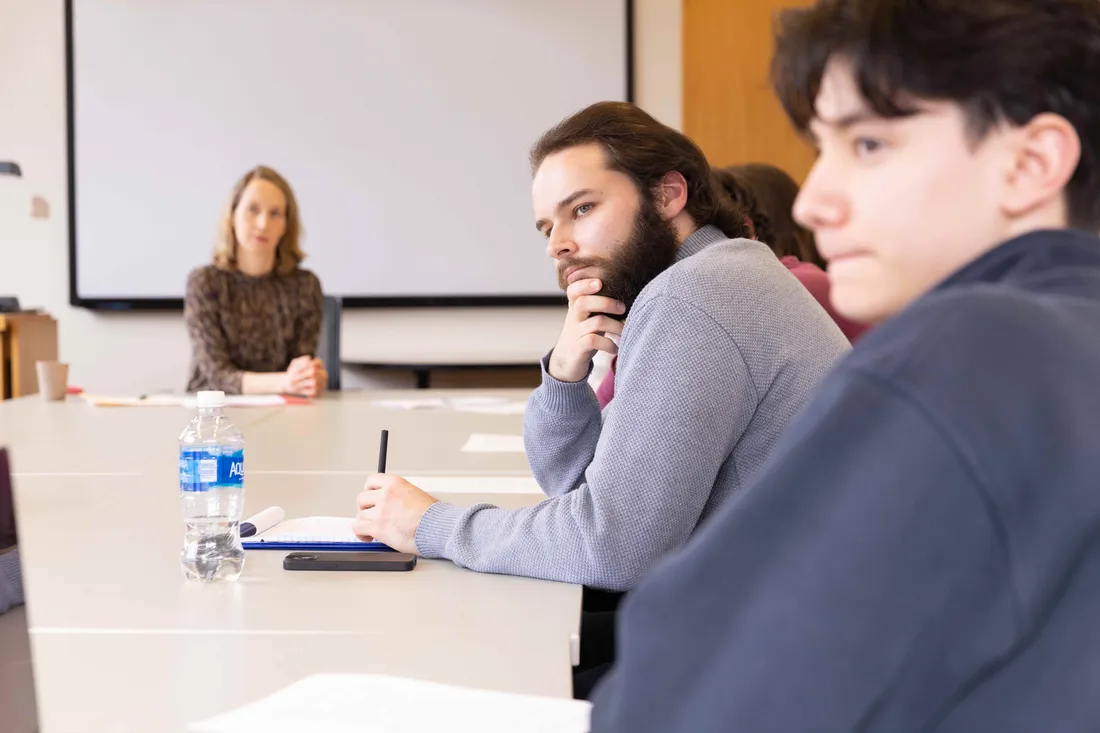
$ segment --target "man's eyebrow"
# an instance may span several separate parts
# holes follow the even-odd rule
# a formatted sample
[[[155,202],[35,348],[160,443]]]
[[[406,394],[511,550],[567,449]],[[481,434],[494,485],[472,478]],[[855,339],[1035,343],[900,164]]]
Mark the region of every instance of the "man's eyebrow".
[[[577,191],[563,198],[555,207],[555,212],[560,211],[567,207],[581,197],[594,193],[594,190],[585,188]],[[541,233],[550,222],[545,219],[539,219],[536,223],[536,229]]]
[[[858,109],[831,119],[818,116],[810,121],[808,133],[812,136],[816,138],[814,127],[819,128],[824,127],[831,128],[837,131],[843,131],[848,129],[855,125],[876,120],[880,118],[871,111],[864,109]]]

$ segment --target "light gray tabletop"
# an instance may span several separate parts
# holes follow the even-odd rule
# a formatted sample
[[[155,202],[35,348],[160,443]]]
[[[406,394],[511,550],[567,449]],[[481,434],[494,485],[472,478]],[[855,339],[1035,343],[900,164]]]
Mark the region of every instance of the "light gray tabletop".
[[[531,579],[473,573],[443,561],[421,561],[412,573],[319,573],[283,571],[281,551],[249,551],[242,578],[235,584],[208,586],[183,581],[177,561],[182,538],[175,468],[176,437],[190,414],[181,408],[91,408],[78,402],[51,405],[30,400],[0,403],[0,441],[11,448],[42,730],[178,730],[193,720],[245,703],[313,672],[382,672],[501,690],[558,696],[570,695],[570,664],[577,652],[580,587]],[[391,430],[391,473],[465,477],[461,493],[439,497],[460,504],[488,501],[504,507],[537,503],[523,454],[468,454],[458,451],[470,432],[520,434],[522,416],[459,413],[448,410],[393,411],[374,406],[374,399],[423,398],[424,393],[331,396],[308,407],[260,408],[233,411],[246,439],[246,514],[277,504],[290,516],[352,516],[363,478],[376,469],[378,429]],[[482,493],[470,476],[489,475],[485,491],[511,487],[507,475],[515,475],[517,493]]]
[[[36,396],[0,402],[0,445],[11,448],[12,470],[17,473],[72,472],[94,473],[138,471],[145,467],[176,463],[177,439],[193,412],[181,407],[148,407],[120,408],[92,407],[78,398],[71,397],[61,402],[47,402]],[[240,408],[227,411],[228,416],[245,431],[261,422],[278,416],[279,411],[290,408]]]
[[[422,475],[441,472],[451,475],[530,475],[523,453],[475,454],[460,452],[470,433],[522,434],[522,415],[497,415],[446,409],[401,410],[377,407],[379,401],[470,398],[466,391],[431,391],[331,393],[309,405],[274,408],[230,408],[226,413],[246,437],[246,470],[350,471],[373,472],[376,468],[379,430],[390,429],[390,471]],[[54,404],[31,397],[0,402],[0,444],[13,447],[13,470],[17,473],[120,473],[140,471],[168,463],[175,466],[178,436],[194,411],[180,407],[91,407],[75,396]],[[522,390],[477,391],[476,395],[516,402],[524,400],[529,392]]]
[[[411,641],[400,629],[389,635],[325,635],[295,636],[264,634],[156,634],[53,636],[35,635],[34,644],[35,663],[50,672],[38,672],[40,719],[44,733],[168,733],[185,730],[189,724],[261,698],[313,673],[381,673],[511,692],[568,697],[569,689],[556,669],[569,668],[569,651],[552,638],[535,634],[513,639],[504,635],[491,640],[475,637]],[[495,645],[513,647],[510,656],[486,648]]]
[[[277,420],[261,420],[246,431],[246,471],[295,470],[357,471],[366,474],[376,471],[380,430],[389,429],[389,472],[423,475],[442,471],[450,475],[531,475],[524,453],[465,453],[460,451],[471,433],[521,435],[523,416],[483,414],[446,409],[395,410],[376,407],[375,401],[453,397],[456,391],[426,391],[370,393],[374,399],[325,399],[306,409],[289,407]],[[517,402],[525,399],[527,393],[520,390],[498,390],[492,395]]]

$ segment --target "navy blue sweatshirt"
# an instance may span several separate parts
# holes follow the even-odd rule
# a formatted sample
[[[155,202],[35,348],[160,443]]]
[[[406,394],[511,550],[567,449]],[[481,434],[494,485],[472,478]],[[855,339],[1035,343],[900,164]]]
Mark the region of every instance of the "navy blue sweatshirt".
[[[710,518],[683,549],[661,561],[627,599],[619,622],[619,663],[596,692],[592,732],[799,733],[938,731],[944,733],[1100,731],[1100,240],[1082,233],[1044,230],[1010,241],[969,264],[897,316],[864,336],[779,443],[754,480]]]

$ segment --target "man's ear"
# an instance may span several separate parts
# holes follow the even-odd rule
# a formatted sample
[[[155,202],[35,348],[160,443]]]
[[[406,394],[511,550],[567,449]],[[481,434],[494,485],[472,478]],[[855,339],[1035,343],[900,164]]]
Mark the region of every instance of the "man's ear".
[[[682,174],[675,170],[666,174],[657,186],[655,202],[658,210],[667,221],[671,221],[684,210],[688,196],[688,186],[686,180]]]
[[[1076,130],[1064,117],[1050,113],[1042,113],[1014,132],[1012,144],[1012,154],[1006,179],[1005,196],[1002,206],[1006,214],[1014,219],[1054,205],[1064,206],[1066,187],[1077,168],[1081,153],[1081,142]]]

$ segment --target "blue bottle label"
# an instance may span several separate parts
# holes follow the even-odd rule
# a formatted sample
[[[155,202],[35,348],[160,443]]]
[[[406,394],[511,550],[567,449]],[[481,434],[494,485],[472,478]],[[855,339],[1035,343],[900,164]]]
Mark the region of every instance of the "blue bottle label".
[[[207,491],[217,488],[242,488],[244,479],[243,466],[243,449],[228,453],[224,453],[215,448],[181,449],[179,459],[179,473],[180,491],[197,492]]]

